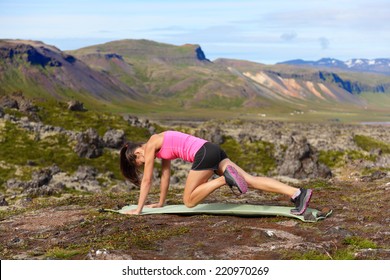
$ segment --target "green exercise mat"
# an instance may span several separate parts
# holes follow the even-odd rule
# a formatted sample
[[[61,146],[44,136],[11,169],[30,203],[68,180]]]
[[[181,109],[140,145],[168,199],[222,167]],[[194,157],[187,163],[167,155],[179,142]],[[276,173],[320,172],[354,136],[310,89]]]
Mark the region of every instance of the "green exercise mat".
[[[260,205],[240,204],[234,204],[216,203],[214,204],[200,204],[193,208],[189,208],[184,205],[169,205],[159,208],[150,208],[144,207],[141,215],[166,214],[189,215],[205,214],[216,215],[248,216],[254,217],[255,216],[282,216],[300,219],[305,222],[315,222],[324,219],[329,216],[332,212],[331,210],[321,211],[314,209],[308,208],[303,215],[296,215],[289,213],[292,207]],[[137,205],[131,205],[125,206],[120,210],[102,209],[102,211],[116,212],[122,214],[129,210],[136,209]]]

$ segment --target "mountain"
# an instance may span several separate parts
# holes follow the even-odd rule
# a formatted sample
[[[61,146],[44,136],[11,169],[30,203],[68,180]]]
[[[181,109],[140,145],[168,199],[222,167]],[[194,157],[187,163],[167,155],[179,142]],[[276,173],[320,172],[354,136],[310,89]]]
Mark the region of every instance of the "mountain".
[[[152,61],[156,63],[192,64],[198,64],[202,62],[209,62],[200,46],[195,44],[187,44],[180,46],[171,45],[147,40],[132,40],[128,39],[124,40],[114,41],[103,44],[82,48],[78,50],[69,52],[79,56],[94,55],[104,53],[116,53],[126,57],[130,57],[134,60],[148,61]]]
[[[313,71],[307,70],[298,72],[293,69],[280,67],[272,67],[260,64],[247,62],[243,63],[226,59],[220,59],[214,62],[223,65],[249,81],[257,90],[258,94],[268,99],[290,104],[303,105],[315,105],[325,106],[340,103],[345,103],[357,105],[363,105],[364,103],[355,93],[362,90],[360,86],[352,87],[349,81],[343,79],[336,74],[319,71]]]
[[[277,64],[284,64],[300,66],[309,66],[321,68],[327,68],[336,69],[359,72],[370,72],[383,74],[390,75],[390,59],[383,58],[373,59],[352,59],[345,61],[343,61],[331,58],[323,58],[317,61],[306,61],[300,59],[281,62]]]
[[[0,40],[0,70],[1,92],[23,91],[29,95],[42,96],[52,96],[58,99],[68,98],[72,96],[80,98],[84,95],[88,95],[88,98],[108,102],[113,99],[119,100],[136,100],[141,99],[141,96],[128,86],[116,79],[100,71],[95,71],[79,59],[56,48],[37,41],[5,40]]]
[[[311,111],[320,110],[338,112],[352,110],[360,115],[363,109],[386,111],[390,100],[390,76],[381,74],[345,71],[340,68],[320,68],[309,65],[292,65],[286,64],[266,65],[249,61],[226,59],[209,60],[199,45],[191,44],[177,46],[146,40],[125,40],[115,41],[71,51],[63,51],[40,42],[15,40],[0,40],[0,94],[8,94],[14,92],[23,92],[26,96],[51,98],[63,100],[78,99],[88,106],[106,110],[149,114],[153,113],[169,115],[178,114],[185,117],[242,114],[256,114],[260,111],[276,115],[280,113],[288,114],[293,111]]]
[[[216,108],[225,109],[231,107],[247,106],[251,101],[257,97],[257,93],[247,81],[230,72],[226,67],[221,67],[207,59],[204,53],[199,45],[188,44],[181,46],[177,46],[145,40],[120,40],[77,50],[70,53],[94,69],[108,74],[119,79],[139,92],[150,101],[150,105],[158,103],[161,110],[167,110],[207,108]]]

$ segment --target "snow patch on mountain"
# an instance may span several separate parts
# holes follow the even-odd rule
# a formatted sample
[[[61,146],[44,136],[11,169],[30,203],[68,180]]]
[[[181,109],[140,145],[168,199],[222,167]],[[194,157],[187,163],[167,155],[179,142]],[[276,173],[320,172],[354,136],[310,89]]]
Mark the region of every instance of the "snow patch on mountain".
[[[372,72],[390,75],[390,59],[383,58],[371,59],[357,58],[344,61],[339,60],[332,58],[323,58],[317,61],[306,61],[301,59],[286,61],[277,64],[284,64],[306,66],[332,68],[337,68],[345,70],[361,72]]]

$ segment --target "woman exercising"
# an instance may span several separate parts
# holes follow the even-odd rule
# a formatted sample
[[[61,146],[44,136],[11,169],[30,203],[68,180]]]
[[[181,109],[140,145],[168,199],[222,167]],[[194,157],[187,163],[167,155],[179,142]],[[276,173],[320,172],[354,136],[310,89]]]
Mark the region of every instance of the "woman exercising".
[[[175,131],[166,131],[158,134],[152,135],[146,143],[132,143],[128,142],[120,151],[120,169],[125,178],[141,188],[137,208],[129,211],[125,214],[134,214],[139,215],[142,211],[143,207],[163,207],[166,198],[170,180],[170,166],[171,160],[179,158],[185,161],[193,163],[187,178],[184,190],[183,201],[187,207],[193,207],[203,201],[206,197],[217,189],[226,184],[233,189],[238,189],[239,193],[246,193],[248,187],[265,191],[284,194],[290,197],[295,206],[291,211],[291,214],[302,215],[308,206],[313,190],[300,188],[300,189],[287,185],[271,178],[254,176],[250,175],[229,159],[225,152],[218,146],[203,139],[187,134]],[[158,203],[145,205],[152,183],[152,178],[155,158],[162,159],[162,171],[160,187],[160,198]],[[139,169],[144,164],[144,169],[142,180],[140,178],[141,173]],[[209,181],[214,173],[216,173],[221,176]]]

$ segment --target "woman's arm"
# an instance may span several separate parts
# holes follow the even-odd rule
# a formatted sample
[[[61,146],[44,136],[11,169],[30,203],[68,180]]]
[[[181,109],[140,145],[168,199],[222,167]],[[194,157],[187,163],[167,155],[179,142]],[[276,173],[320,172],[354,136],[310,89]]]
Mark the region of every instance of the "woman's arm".
[[[138,206],[136,210],[131,214],[139,214],[141,213],[147,199],[147,197],[151,187],[153,178],[153,174],[154,162],[156,150],[160,149],[162,144],[163,134],[158,134],[152,136],[146,144],[144,154],[145,161],[143,177],[140,188],[140,194],[138,202]]]
[[[166,198],[169,186],[170,181],[171,161],[169,160],[164,160],[163,158],[162,163],[162,170],[160,188],[160,199],[158,205],[160,207],[162,207],[164,205]]]
[[[151,204],[147,205],[145,205],[145,207],[152,208],[157,208],[162,207],[164,206],[168,191],[170,182],[170,171],[171,161],[169,160],[164,160],[163,158],[162,163],[162,171],[161,175],[160,192],[160,198],[158,203]]]

